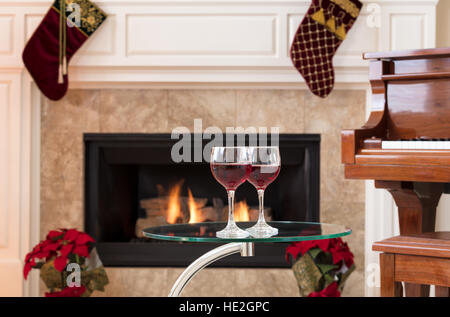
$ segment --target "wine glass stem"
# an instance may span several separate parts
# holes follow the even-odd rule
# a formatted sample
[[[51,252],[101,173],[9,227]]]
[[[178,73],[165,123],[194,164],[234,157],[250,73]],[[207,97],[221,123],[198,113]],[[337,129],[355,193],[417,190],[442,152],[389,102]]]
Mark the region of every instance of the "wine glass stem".
[[[259,206],[259,212],[258,223],[265,223],[264,210],[264,190],[262,189],[260,189],[256,192],[258,192]]]
[[[229,208],[228,221],[228,225],[233,225],[235,224],[234,217],[234,201],[235,191],[233,190],[229,190],[227,191],[228,197],[228,204]]]

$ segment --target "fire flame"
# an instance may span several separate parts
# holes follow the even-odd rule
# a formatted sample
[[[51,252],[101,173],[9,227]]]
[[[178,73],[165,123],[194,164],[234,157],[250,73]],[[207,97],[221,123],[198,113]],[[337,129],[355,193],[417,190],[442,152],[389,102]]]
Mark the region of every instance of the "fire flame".
[[[245,200],[235,203],[235,205],[234,218],[236,222],[241,221],[248,221],[250,220],[249,215],[249,208]]]
[[[168,195],[169,196],[168,200],[166,218],[167,223],[174,224],[178,222],[183,221],[184,215],[183,217],[182,205],[180,199],[180,195],[183,184],[183,180],[177,183],[169,190]],[[188,198],[187,203],[189,211],[189,223],[199,223],[205,221],[205,216],[202,212],[202,205],[197,204],[190,189],[188,187]],[[250,221],[250,214],[249,209],[250,209],[245,200],[244,201],[236,202],[235,205],[234,217],[235,221]]]
[[[177,219],[181,216],[181,208],[179,200],[180,194],[181,189],[183,182],[181,181],[171,188],[169,192],[169,197],[167,213],[167,217],[166,221],[171,224],[177,223]]]
[[[194,198],[190,189],[188,189],[188,205],[190,216],[189,223],[196,223],[201,222],[200,211],[199,211],[194,199]]]

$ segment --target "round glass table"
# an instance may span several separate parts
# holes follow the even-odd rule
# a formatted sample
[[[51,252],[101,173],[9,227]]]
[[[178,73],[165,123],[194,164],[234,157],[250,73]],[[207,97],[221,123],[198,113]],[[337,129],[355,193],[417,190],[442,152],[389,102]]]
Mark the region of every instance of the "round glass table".
[[[341,237],[351,234],[351,229],[341,225],[306,222],[276,221],[272,221],[267,223],[279,230],[278,235],[264,238],[253,237],[230,239],[218,238],[215,234],[226,226],[226,222],[211,222],[187,224],[178,224],[154,227],[144,229],[143,233],[145,237],[156,239],[173,241],[194,242],[224,242],[225,244],[208,252],[190,264],[177,280],[169,293],[169,297],[174,297],[179,296],[183,289],[194,276],[201,270],[210,264],[220,259],[239,252],[242,257],[254,256],[254,243],[281,242],[289,242],[326,239]],[[243,229],[253,226],[256,222],[237,222],[238,226]]]

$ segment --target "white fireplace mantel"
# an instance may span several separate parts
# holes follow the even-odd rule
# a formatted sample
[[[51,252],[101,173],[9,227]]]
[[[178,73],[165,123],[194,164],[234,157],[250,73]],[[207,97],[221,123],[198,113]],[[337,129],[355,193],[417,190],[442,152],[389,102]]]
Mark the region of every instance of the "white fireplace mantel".
[[[299,24],[310,4],[310,0],[229,0],[225,1],[203,0],[134,0],[130,1],[116,0],[96,0],[97,4],[108,14],[108,18],[74,57],[71,63],[70,82],[141,82],[164,83],[253,83],[302,84],[303,79],[292,66],[289,56],[290,43]],[[432,47],[435,41],[435,7],[437,0],[378,0],[366,1],[361,14],[334,59],[337,82],[350,83],[367,81],[367,62],[362,60],[361,53],[367,51],[382,51],[394,49]],[[21,53],[27,40],[32,34],[51,4],[49,0],[7,1],[0,2],[0,68],[22,68]]]
[[[100,87],[157,88],[163,87],[206,88],[228,87],[245,88],[283,88],[307,89],[303,79],[292,66],[288,53],[291,40],[298,25],[310,4],[310,0],[94,0],[108,15],[108,19],[73,58],[69,67],[70,87],[96,88]],[[0,4],[0,226],[0,295],[37,295],[36,275],[32,276],[32,281],[24,283],[21,272],[23,257],[39,239],[39,191],[40,103],[43,98],[23,66],[21,54],[26,42],[42,19],[52,2],[48,0],[3,0]],[[367,62],[361,59],[362,52],[435,47],[436,11],[437,0],[366,0],[361,14],[334,59],[337,89],[344,87],[367,90],[369,99]],[[366,221],[375,221],[374,215],[386,210],[387,216],[392,218],[392,202],[367,185]],[[386,233],[382,223],[377,222],[367,230],[366,244]],[[373,256],[366,250],[366,260]]]

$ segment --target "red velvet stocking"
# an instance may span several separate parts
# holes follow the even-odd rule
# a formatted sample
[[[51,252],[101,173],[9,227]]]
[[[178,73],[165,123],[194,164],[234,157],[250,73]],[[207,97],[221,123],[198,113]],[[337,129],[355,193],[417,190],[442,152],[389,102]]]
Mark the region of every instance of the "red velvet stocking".
[[[101,24],[106,19],[106,15],[94,4],[88,0],[55,0],[53,4],[36,30],[26,45],[23,52],[23,62],[42,93],[50,99],[57,100],[64,96],[68,87],[68,83],[67,66],[71,58],[88,38]],[[71,11],[66,11],[65,8],[69,7],[69,1],[80,8],[80,12],[79,27],[66,18],[75,10],[73,6]],[[63,17],[59,16],[61,11],[66,12]],[[74,18],[73,22],[77,22]]]

